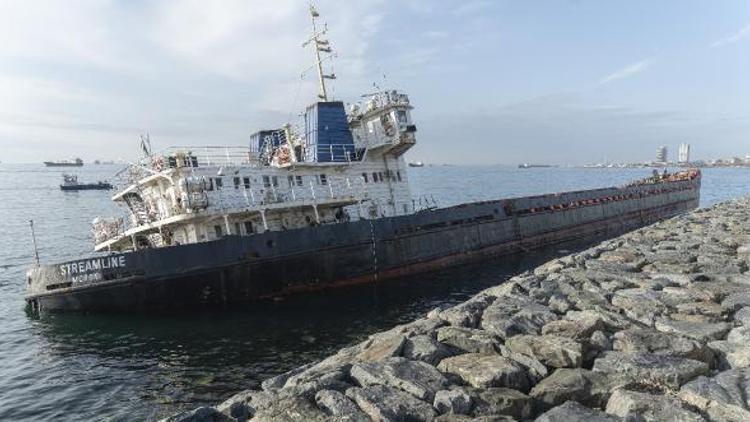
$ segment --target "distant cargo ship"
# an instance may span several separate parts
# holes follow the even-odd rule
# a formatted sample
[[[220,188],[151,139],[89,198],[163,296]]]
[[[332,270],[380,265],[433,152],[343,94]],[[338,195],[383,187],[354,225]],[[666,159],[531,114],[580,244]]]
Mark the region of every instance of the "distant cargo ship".
[[[555,167],[557,166],[542,164],[536,164],[524,163],[518,165],[518,168],[528,169],[529,168],[546,168]]]
[[[47,161],[44,162],[45,166],[50,167],[80,167],[84,165],[83,160],[79,158],[75,158],[77,159],[71,161],[69,160],[55,161],[57,162]]]
[[[423,167],[424,165],[424,163],[420,161],[415,161],[417,162],[410,162],[407,164],[411,167]]]

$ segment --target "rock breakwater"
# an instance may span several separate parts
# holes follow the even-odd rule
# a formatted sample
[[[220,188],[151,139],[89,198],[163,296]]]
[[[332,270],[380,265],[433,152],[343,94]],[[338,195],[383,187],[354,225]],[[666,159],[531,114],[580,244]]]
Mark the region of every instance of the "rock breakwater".
[[[329,357],[264,381],[261,389],[244,391],[213,407],[204,407],[168,418],[172,421],[370,421],[462,421],[466,420],[497,421],[526,420],[549,421],[750,421],[750,198],[715,205],[626,234],[576,254],[554,260],[480,293],[456,307],[432,310],[422,319],[376,334]]]

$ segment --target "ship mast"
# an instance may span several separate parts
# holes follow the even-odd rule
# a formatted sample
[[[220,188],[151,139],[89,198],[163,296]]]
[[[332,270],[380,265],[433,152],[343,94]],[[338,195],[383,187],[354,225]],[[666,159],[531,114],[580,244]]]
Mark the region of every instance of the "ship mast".
[[[324,24],[324,27],[319,33],[317,29],[316,20],[319,16],[318,12],[311,2],[309,7],[310,11],[312,26],[313,30],[312,35],[303,45],[303,48],[310,44],[314,46],[316,64],[319,83],[319,92],[318,97],[323,101],[328,101],[328,97],[324,79],[336,79],[335,74],[324,74],[322,62],[325,58],[321,58],[321,53],[330,53],[332,52],[329,41],[321,38],[327,31],[327,25]]]

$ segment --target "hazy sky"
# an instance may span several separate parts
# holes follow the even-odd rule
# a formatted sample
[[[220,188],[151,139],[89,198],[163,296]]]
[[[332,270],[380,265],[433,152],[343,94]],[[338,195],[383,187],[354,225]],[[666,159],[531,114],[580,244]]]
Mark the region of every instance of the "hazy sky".
[[[633,1],[547,1],[325,0],[317,3],[339,57],[334,61],[334,97],[349,102],[371,89],[373,83],[405,90],[412,99],[419,143],[407,156],[410,160],[480,164],[532,162],[585,163],[604,159],[641,161],[653,158],[657,145],[666,144],[674,154],[680,142],[691,142],[696,159],[750,154],[750,3],[746,1]],[[312,64],[312,51],[300,48],[310,29],[305,0],[46,1],[0,0],[0,162],[31,162],[80,156],[86,160],[137,157],[139,133],[149,132],[156,149],[174,145],[247,144],[250,132],[296,120],[303,107],[314,99],[316,87],[312,72],[301,81],[300,72]]]

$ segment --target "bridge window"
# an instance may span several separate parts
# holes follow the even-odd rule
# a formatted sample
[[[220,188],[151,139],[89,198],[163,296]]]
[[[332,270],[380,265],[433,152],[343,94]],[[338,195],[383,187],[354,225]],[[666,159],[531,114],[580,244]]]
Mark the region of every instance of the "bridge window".
[[[295,184],[294,181],[294,176],[291,175],[287,177],[288,179],[288,185],[291,189],[292,186],[293,188]]]
[[[240,184],[241,180],[240,177],[234,177],[233,180],[235,189],[239,189]]]
[[[244,224],[245,234],[250,234],[254,233],[252,221],[245,221]]]
[[[264,187],[268,188],[272,186],[277,187],[278,187],[278,177],[276,176],[269,176],[265,175],[264,177],[263,175],[263,183]]]
[[[362,173],[362,177],[365,183],[368,183],[368,174],[366,173]]]
[[[406,124],[407,122],[407,115],[406,111],[402,110],[398,110],[397,113],[397,118],[399,123]]]
[[[373,171],[372,176],[373,182],[376,183],[378,182],[378,173],[374,172]]]
[[[318,180],[320,185],[326,185],[328,184],[327,175],[325,174],[320,174]]]
[[[244,187],[245,189],[249,189],[250,187],[250,178],[248,177],[244,177],[243,180]]]
[[[214,226],[215,234],[216,238],[221,238],[223,234],[222,228],[220,225],[216,225]]]
[[[220,190],[223,186],[223,180],[221,177],[217,177],[214,181],[216,190]]]
[[[303,179],[301,175],[297,175],[296,174],[295,179],[297,186],[303,186]]]
[[[397,179],[400,183],[402,181],[402,177],[400,171],[398,171],[396,172],[397,178]]]

